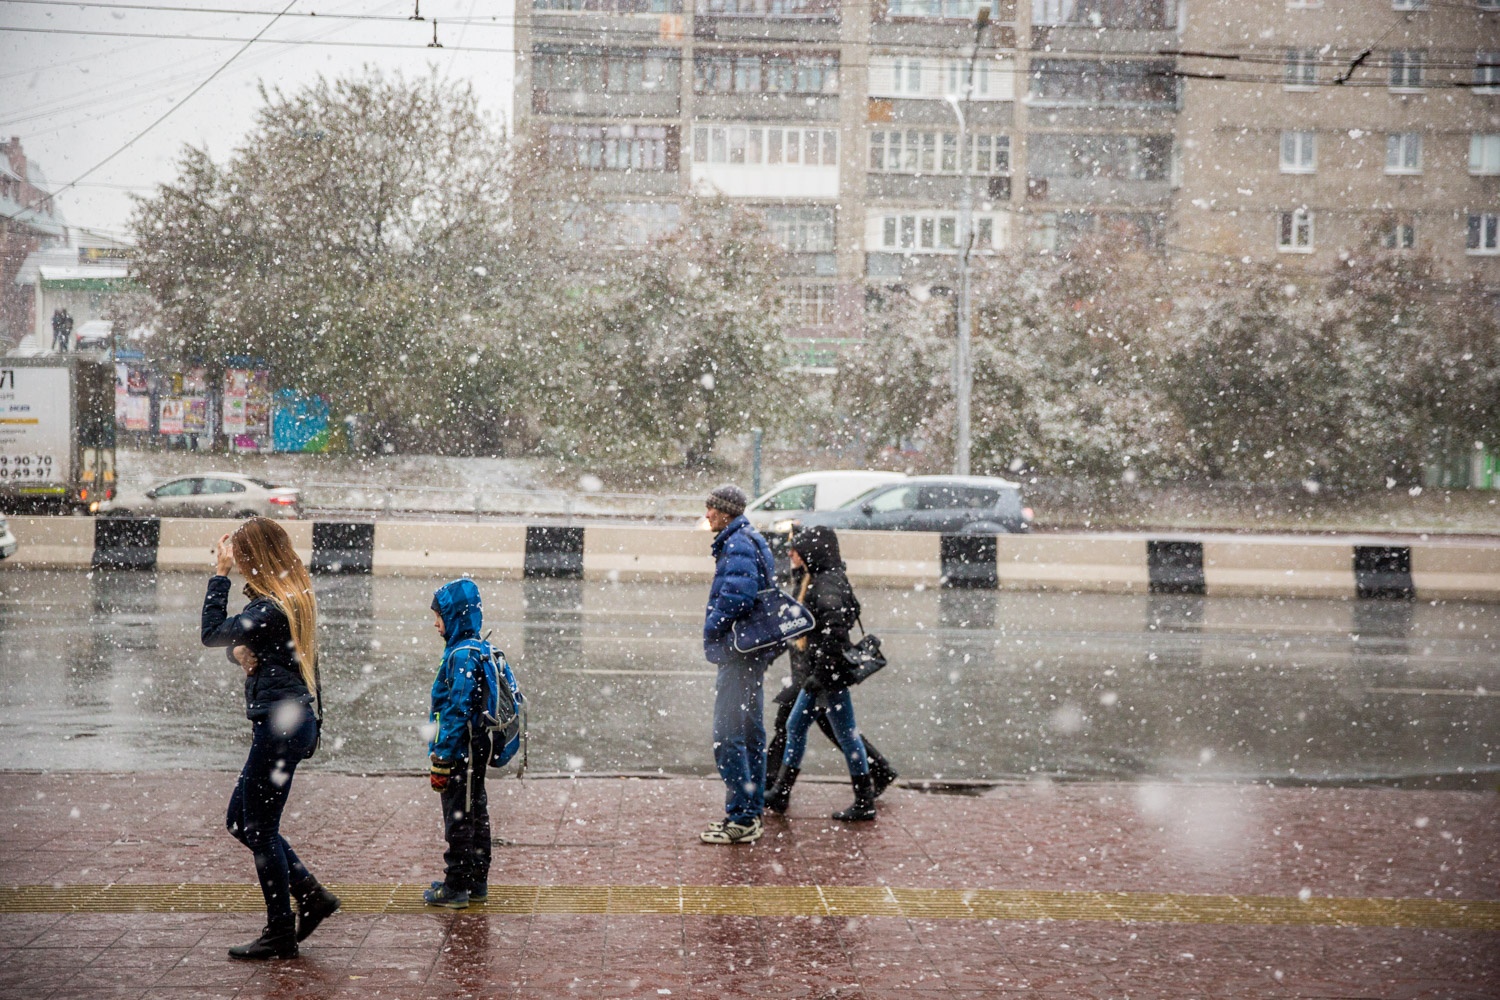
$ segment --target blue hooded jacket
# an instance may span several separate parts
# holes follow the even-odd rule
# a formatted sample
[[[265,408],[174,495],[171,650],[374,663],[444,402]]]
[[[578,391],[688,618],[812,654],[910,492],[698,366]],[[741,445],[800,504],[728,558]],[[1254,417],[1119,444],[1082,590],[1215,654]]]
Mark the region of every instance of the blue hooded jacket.
[[[735,658],[768,664],[778,654],[774,648],[751,654],[736,653],[730,642],[730,632],[733,622],[749,613],[759,591],[775,586],[775,563],[769,545],[744,516],[738,516],[716,536],[712,546],[716,569],[709,596],[703,633],[705,657],[712,663],[722,663]]]
[[[443,659],[432,686],[429,722],[438,728],[428,747],[430,754],[442,760],[453,762],[466,761],[469,756],[468,724],[483,708],[479,703],[481,685],[486,683],[493,699],[497,684],[489,657],[489,645],[481,640],[482,604],[477,586],[470,579],[458,579],[444,585],[435,592],[432,606],[444,621],[446,644]]]

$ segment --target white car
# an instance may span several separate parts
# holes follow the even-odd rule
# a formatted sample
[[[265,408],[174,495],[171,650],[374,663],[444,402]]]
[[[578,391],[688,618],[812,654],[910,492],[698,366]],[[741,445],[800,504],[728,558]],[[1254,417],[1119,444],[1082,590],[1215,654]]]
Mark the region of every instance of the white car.
[[[6,516],[0,515],[0,559],[7,558],[15,553],[18,548],[18,541],[9,528]]]
[[[162,480],[144,491],[120,487],[115,498],[101,513],[118,516],[193,517],[223,517],[244,518],[257,515],[280,518],[297,518],[300,514],[300,491],[236,473],[205,473]]]
[[[902,472],[855,470],[831,470],[802,473],[781,480],[747,506],[745,516],[759,530],[786,531],[791,522],[810,512],[834,509],[872,489],[907,478]],[[699,527],[705,530],[708,526],[706,518],[699,521]]]

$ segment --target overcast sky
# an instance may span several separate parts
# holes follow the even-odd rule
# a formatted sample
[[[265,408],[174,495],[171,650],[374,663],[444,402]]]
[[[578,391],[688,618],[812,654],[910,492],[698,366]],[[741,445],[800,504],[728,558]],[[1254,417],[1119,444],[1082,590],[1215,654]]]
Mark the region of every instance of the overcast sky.
[[[18,137],[54,192],[114,154],[207,79],[263,28],[266,32],[200,91],[124,151],[58,199],[68,223],[123,235],[131,212],[130,193],[150,194],[154,185],[172,179],[184,145],[204,146],[221,163],[241,144],[259,106],[257,84],[262,81],[290,91],[316,79],[358,73],[366,64],[411,75],[430,73],[471,82],[486,111],[497,120],[509,121],[513,72],[513,0],[420,0],[421,22],[410,21],[414,0],[295,0],[286,14],[271,23],[289,0],[106,0],[85,4],[48,0],[0,0],[0,137]],[[435,19],[441,49],[429,48]]]

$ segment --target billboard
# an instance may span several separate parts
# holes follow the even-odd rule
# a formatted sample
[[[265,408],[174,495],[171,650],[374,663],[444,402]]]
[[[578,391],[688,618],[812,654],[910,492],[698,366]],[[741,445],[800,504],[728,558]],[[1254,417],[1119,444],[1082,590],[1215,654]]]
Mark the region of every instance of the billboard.
[[[0,485],[32,485],[66,483],[72,474],[69,467],[73,434],[71,403],[70,369],[63,367],[6,367],[0,361]]]

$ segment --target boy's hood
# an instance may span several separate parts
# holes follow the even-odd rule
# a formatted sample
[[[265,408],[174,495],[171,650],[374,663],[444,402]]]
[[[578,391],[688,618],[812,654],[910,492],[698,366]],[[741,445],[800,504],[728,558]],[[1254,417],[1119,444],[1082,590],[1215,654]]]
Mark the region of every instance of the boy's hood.
[[[471,579],[457,579],[446,584],[436,590],[431,607],[439,613],[444,623],[447,645],[451,646],[455,643],[464,639],[478,637],[482,628],[482,604],[478,588]]]

